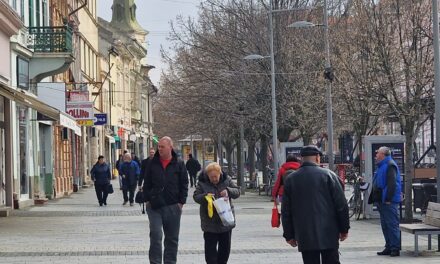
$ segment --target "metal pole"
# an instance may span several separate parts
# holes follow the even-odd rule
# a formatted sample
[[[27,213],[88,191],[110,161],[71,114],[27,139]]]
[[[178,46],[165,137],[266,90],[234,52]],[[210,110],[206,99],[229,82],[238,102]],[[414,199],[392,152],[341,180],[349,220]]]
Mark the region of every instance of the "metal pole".
[[[333,129],[332,106],[332,87],[331,80],[327,80],[326,82],[327,116],[327,123],[328,145],[328,149],[327,153],[329,161],[329,169],[334,171],[334,165],[333,142]],[[324,0],[324,13],[325,43],[325,68],[330,70],[331,66],[330,59],[329,36],[328,16],[327,9],[327,0]]]
[[[272,0],[270,0],[269,22],[270,40],[270,47],[271,69],[271,90],[272,122],[272,126],[273,148],[273,156],[274,176],[278,175],[278,147],[277,126],[277,122],[276,101],[275,70],[274,47],[274,43],[273,20],[273,5]]]
[[[240,154],[239,152],[240,158],[239,168],[240,174],[240,180],[241,194],[245,194],[246,184],[245,186],[244,177],[244,153],[243,148],[244,150],[244,129],[243,122],[244,121],[240,120],[240,150],[239,148]]]
[[[437,195],[437,202],[440,203],[440,144],[439,146],[440,140],[440,56],[439,33],[438,3],[437,0],[432,0],[433,24],[434,51],[435,73],[435,114],[436,136],[436,143],[435,141],[436,149],[436,157]]]
[[[219,162],[220,166],[224,166],[223,158],[222,147],[222,138],[221,131],[219,131],[218,138],[218,152]]]

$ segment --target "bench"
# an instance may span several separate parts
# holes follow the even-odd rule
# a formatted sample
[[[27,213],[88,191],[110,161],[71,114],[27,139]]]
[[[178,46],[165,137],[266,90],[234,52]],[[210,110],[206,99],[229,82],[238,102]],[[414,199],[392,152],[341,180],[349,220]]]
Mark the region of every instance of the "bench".
[[[418,248],[418,235],[428,235],[428,250],[431,250],[431,235],[437,235],[438,241],[438,251],[440,251],[440,204],[438,203],[429,202],[427,209],[425,219],[424,217],[423,223],[407,224],[400,224],[399,226],[401,231],[409,233],[414,235],[415,249],[414,255],[418,256],[419,253]]]

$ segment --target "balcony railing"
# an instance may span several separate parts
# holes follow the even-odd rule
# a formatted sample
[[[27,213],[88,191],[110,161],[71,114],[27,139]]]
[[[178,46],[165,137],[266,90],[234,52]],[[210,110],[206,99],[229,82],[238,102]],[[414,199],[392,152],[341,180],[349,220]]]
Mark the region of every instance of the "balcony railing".
[[[36,52],[50,53],[65,52],[72,52],[72,31],[70,27],[64,26],[58,27],[30,27],[29,30],[28,48],[32,49]]]

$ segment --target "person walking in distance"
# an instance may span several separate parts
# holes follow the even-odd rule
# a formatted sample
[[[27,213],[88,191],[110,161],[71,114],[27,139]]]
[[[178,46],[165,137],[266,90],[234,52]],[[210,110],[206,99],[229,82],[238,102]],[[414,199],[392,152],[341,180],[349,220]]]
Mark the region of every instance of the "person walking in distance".
[[[149,151],[149,156],[145,159],[142,160],[141,165],[140,175],[138,183],[139,189],[140,190],[142,190],[142,186],[144,178],[144,175],[148,162],[150,162],[153,158],[155,154],[155,150],[154,148],[150,148]]]
[[[383,146],[376,151],[376,158],[377,170],[373,177],[372,191],[369,199],[369,203],[375,203],[378,209],[380,216],[382,230],[385,240],[385,247],[383,251],[376,253],[379,255],[388,255],[392,257],[400,256],[400,238],[399,221],[398,206],[401,201],[401,177],[399,169],[396,163],[392,158],[390,148]]]
[[[284,192],[284,183],[288,175],[289,175],[295,171],[301,166],[300,162],[298,158],[291,154],[289,154],[286,159],[286,161],[281,167],[279,170],[276,181],[272,190],[272,196],[274,200],[278,203],[282,201],[282,196]]]
[[[289,245],[294,247],[298,246],[298,250],[302,253],[303,264],[339,264],[339,240],[343,241],[348,237],[349,223],[348,205],[339,179],[332,171],[319,167],[321,152],[315,145],[310,145],[302,148],[301,153],[303,160],[301,167],[287,178],[285,182],[282,203],[282,213],[283,235]]]
[[[107,188],[110,183],[111,178],[111,174],[110,167],[105,161],[104,155],[103,157],[102,155],[98,157],[98,160],[91,170],[91,176],[92,180],[94,183],[97,199],[100,206],[107,205],[107,201],[108,193]]]
[[[231,199],[237,199],[240,195],[240,189],[226,173],[222,172],[220,165],[214,161],[206,167],[203,173],[200,174],[197,186],[193,196],[194,201],[200,204],[200,212],[201,226],[205,243],[205,259],[207,264],[226,264],[229,258],[231,247],[231,241],[232,229],[236,226],[224,226],[216,210],[212,210],[213,214],[210,216],[208,209],[208,202],[205,197],[208,195],[212,196],[217,199],[222,197],[229,200],[233,214],[234,212],[234,208]]]
[[[122,176],[122,183],[123,199],[124,199],[123,206],[130,202],[130,206],[134,206],[134,195],[140,174],[140,169],[137,162],[132,160],[132,157],[130,153],[124,153],[124,161],[121,166],[120,172]]]
[[[146,203],[146,209],[149,220],[150,234],[149,261],[153,264],[161,264],[162,262],[166,264],[173,264],[177,262],[177,257],[181,215],[183,206],[186,202],[188,194],[188,175],[185,165],[181,159],[179,159],[173,149],[173,141],[167,136],[160,139],[158,145],[158,150],[146,167],[144,175],[143,190]],[[164,235],[164,251],[162,251],[162,241]]]
[[[201,166],[198,160],[194,159],[191,153],[187,156],[189,157],[186,163],[186,167],[190,177],[190,181],[191,187],[195,186],[196,185],[197,177],[197,173],[201,170]]]

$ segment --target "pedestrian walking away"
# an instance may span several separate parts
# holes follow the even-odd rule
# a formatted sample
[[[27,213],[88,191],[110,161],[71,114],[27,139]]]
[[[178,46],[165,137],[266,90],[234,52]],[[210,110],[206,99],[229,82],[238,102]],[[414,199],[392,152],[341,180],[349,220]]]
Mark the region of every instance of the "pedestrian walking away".
[[[339,264],[339,240],[344,241],[348,236],[348,232],[350,227],[349,222],[348,205],[342,188],[342,184],[337,176],[331,171],[319,166],[322,153],[316,146],[310,145],[301,148],[301,155],[303,158],[303,163],[299,169],[288,177],[285,182],[282,203],[282,213],[283,235],[289,245],[294,247],[298,246],[298,250],[302,253],[303,264]]]
[[[91,171],[91,177],[94,184],[95,189],[97,198],[100,206],[107,205],[108,189],[108,185],[110,184],[111,176],[110,166],[105,162],[105,158],[102,155],[98,157],[98,160],[92,168]]]
[[[396,163],[392,158],[390,148],[383,146],[378,149],[376,153],[376,158],[377,170],[373,177],[373,182],[372,191],[368,203],[373,203],[377,206],[380,216],[382,230],[385,240],[385,247],[383,251],[376,253],[379,255],[388,255],[392,257],[400,256],[400,234],[399,225],[398,206],[401,201],[401,177],[399,169]]]
[[[186,167],[189,174],[191,187],[196,186],[197,177],[197,173],[201,170],[201,166],[198,160],[193,158],[192,154],[189,154],[188,157],[189,157],[186,163]]]
[[[124,161],[121,166],[120,171],[122,178],[122,182],[123,200],[124,198],[123,206],[130,202],[130,206],[134,206],[134,196],[136,188],[140,174],[140,169],[137,162],[132,160],[132,157],[130,153],[126,153],[124,156]]]
[[[226,173],[222,172],[220,164],[214,162],[209,164],[201,174],[195,191],[193,197],[194,201],[200,204],[200,210],[201,228],[204,233],[203,235],[205,246],[205,259],[207,264],[226,264],[229,258],[231,247],[231,240],[232,230],[236,225],[224,226],[216,210],[212,208],[212,197],[210,202],[208,195],[215,198],[221,198],[228,199],[233,213],[234,211],[231,199],[237,199],[240,195],[240,190],[239,188]]]
[[[144,175],[143,190],[146,202],[146,209],[149,220],[150,234],[149,261],[153,264],[161,264],[162,262],[166,264],[173,264],[177,262],[177,257],[181,215],[183,206],[186,202],[188,191],[188,174],[184,162],[178,158],[173,149],[173,142],[170,137],[164,137],[159,140],[158,149],[151,161],[147,165]],[[162,252],[162,241],[164,235],[164,249]]]
[[[124,155],[120,154],[118,159],[115,164],[115,168],[118,172],[118,179],[120,190],[122,190],[122,175],[120,170],[121,166],[122,165],[124,161],[123,160],[123,156]]]
[[[276,181],[272,190],[272,196],[275,202],[276,201],[278,205],[279,203],[280,201],[281,203],[283,192],[284,194],[284,183],[287,176],[296,171],[301,166],[300,161],[298,158],[291,154],[289,154],[286,159],[286,161],[281,167],[279,170]]]

